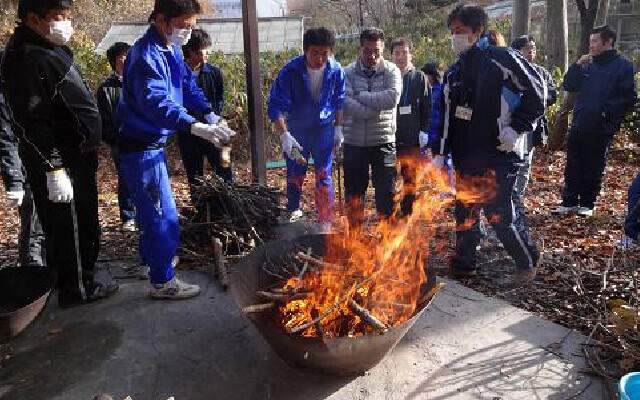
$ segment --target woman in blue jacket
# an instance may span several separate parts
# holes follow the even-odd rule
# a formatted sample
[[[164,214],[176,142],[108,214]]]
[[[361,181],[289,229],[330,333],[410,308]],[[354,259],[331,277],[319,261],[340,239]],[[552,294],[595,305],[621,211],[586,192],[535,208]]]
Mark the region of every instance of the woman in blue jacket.
[[[272,86],[268,106],[268,113],[281,137],[283,150],[287,164],[287,213],[283,222],[292,222],[302,216],[300,209],[301,190],[308,167],[302,158],[307,159],[313,154],[316,181],[315,196],[318,223],[320,232],[327,232],[331,230],[331,214],[333,199],[332,170],[332,149],[340,147],[343,141],[342,126],[342,109],[345,97],[345,85],[344,72],[339,63],[331,57],[334,45],[334,34],[325,28],[312,28],[305,33],[303,39],[304,55],[294,59],[284,66]],[[296,150],[301,153],[298,157]]]
[[[193,73],[184,61],[180,47],[188,41],[201,9],[197,0],[156,0],[155,7],[150,19],[151,25],[145,35],[136,42],[127,56],[123,76],[123,91],[117,115],[122,124],[120,146],[122,171],[136,207],[140,226],[140,251],[142,259],[150,267],[151,297],[161,299],[182,299],[199,295],[199,286],[184,283],[175,276],[174,259],[179,243],[178,215],[169,180],[164,149],[167,139],[177,131],[189,132],[219,146],[235,133],[227,128],[215,125],[218,119],[200,88],[196,84]],[[203,114],[207,123],[200,123],[187,112],[187,108]]]

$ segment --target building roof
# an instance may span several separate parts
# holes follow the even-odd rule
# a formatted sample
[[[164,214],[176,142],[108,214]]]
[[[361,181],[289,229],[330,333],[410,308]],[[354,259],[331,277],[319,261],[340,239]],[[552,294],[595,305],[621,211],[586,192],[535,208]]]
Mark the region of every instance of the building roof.
[[[260,51],[279,51],[291,49],[302,49],[302,39],[304,31],[303,19],[299,17],[277,17],[273,18],[259,18],[258,25],[258,34]],[[212,51],[221,51],[226,54],[244,54],[243,33],[242,19],[237,19],[204,19],[198,20],[197,26],[207,32],[212,37]],[[117,22],[112,25],[107,33],[95,50],[97,54],[104,54],[109,47],[118,41],[132,44],[147,31],[149,24],[145,22]]]

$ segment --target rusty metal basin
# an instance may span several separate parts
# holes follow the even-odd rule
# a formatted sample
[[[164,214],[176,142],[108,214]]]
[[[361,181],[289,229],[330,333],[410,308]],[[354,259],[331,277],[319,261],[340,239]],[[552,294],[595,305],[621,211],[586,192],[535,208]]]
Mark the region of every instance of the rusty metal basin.
[[[421,304],[415,316],[403,324],[390,329],[385,334],[372,334],[353,338],[323,339],[291,336],[275,325],[271,312],[247,314],[247,316],[278,355],[287,363],[298,368],[327,374],[348,376],[362,374],[376,365],[391,351],[426,309],[432,299],[428,299],[425,303]],[[240,308],[264,302],[256,295],[256,291],[267,287],[277,282],[277,279],[264,272],[261,267],[267,257],[274,261],[279,256],[289,254],[302,246],[304,248],[311,247],[315,255],[323,255],[326,235],[308,235],[289,240],[282,240],[269,243],[258,248],[249,256],[233,266],[230,281],[231,294]],[[421,289],[424,294],[436,284],[435,274],[430,274],[426,283]]]
[[[43,308],[51,291],[51,282],[50,277],[46,269],[39,267],[26,267],[6,268],[0,269],[0,343],[7,341],[21,333],[38,315]]]

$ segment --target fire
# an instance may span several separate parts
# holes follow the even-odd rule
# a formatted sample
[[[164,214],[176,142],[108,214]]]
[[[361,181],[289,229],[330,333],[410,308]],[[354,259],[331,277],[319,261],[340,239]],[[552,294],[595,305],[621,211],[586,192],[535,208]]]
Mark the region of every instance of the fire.
[[[282,327],[290,333],[310,337],[334,338],[359,336],[371,332],[383,332],[388,328],[401,324],[413,317],[424,300],[421,296],[421,287],[425,281],[425,268],[438,227],[447,219],[446,211],[455,199],[465,202],[479,202],[494,195],[495,180],[491,175],[458,184],[458,191],[455,197],[447,176],[443,170],[434,168],[422,158],[410,160],[418,172],[415,184],[416,199],[413,206],[413,213],[404,217],[381,221],[373,226],[365,226],[360,229],[344,229],[328,238],[324,256],[321,262],[299,253],[299,258],[309,264],[307,272],[289,279],[282,287],[284,293],[306,292],[305,297],[285,302],[277,309]]]

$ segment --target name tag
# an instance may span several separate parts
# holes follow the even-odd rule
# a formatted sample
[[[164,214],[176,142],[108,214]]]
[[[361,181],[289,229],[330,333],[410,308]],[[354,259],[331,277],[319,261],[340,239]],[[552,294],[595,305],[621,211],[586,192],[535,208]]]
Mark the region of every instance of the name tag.
[[[412,106],[410,105],[406,106],[400,106],[399,109],[399,114],[402,115],[407,115],[411,114],[412,110]]]
[[[462,120],[469,121],[472,119],[473,111],[471,108],[461,106],[457,106],[455,114],[455,117]]]

